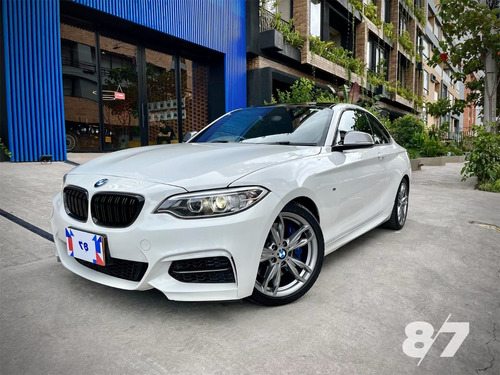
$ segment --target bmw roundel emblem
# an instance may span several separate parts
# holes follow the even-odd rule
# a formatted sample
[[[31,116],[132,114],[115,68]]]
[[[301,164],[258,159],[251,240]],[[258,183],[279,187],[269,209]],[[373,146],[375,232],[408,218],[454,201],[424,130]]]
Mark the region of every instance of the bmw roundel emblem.
[[[284,259],[286,256],[286,252],[284,250],[280,250],[279,253],[279,257],[280,259]]]
[[[98,181],[94,184],[94,188],[95,187],[97,188],[102,186],[108,182],[108,179],[102,179]]]

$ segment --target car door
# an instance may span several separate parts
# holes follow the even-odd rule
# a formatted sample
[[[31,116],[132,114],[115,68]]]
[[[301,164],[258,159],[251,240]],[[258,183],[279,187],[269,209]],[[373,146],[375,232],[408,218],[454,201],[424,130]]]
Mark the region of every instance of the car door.
[[[369,148],[359,148],[341,151],[333,151],[328,157],[330,165],[325,177],[334,187],[334,204],[330,202],[326,203],[327,208],[324,214],[323,227],[326,242],[334,241],[364,225],[381,213],[382,208],[380,194],[384,187],[384,171],[383,164],[379,158],[379,150],[376,146]],[[346,134],[351,131],[361,131],[372,134],[370,123],[364,112],[356,109],[347,109],[341,114],[336,135],[333,145],[342,145]]]
[[[396,166],[400,164],[395,161],[401,151],[391,140],[389,133],[379,121],[374,116],[369,113],[365,113],[370,123],[375,144],[374,148],[377,150],[377,155],[381,163],[383,176],[382,177],[382,188],[380,192],[380,198],[382,210],[391,209],[394,203],[395,195],[395,191],[399,185],[401,178],[400,170]]]

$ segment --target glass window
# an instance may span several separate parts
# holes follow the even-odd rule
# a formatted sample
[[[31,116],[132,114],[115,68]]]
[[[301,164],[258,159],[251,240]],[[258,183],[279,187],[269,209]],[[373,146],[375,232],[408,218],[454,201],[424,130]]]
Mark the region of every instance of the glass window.
[[[390,21],[391,4],[391,0],[384,0],[384,22],[389,23]]]
[[[177,132],[199,131],[224,110],[223,66],[223,60],[210,60],[215,69],[211,70],[209,64],[189,60],[174,54],[170,54],[147,48],[139,43],[129,43],[113,37],[110,30],[102,30],[98,40],[99,49],[96,45],[97,32],[91,26],[86,30],[64,22],[74,22],[64,19],[61,23],[61,48],[65,120],[66,124],[66,142],[68,151],[91,151],[114,150],[151,144],[176,142],[183,137]],[[217,92],[215,100],[208,92]],[[215,103],[209,108],[209,99]],[[292,2],[282,1],[290,7]],[[102,89],[99,93],[99,82]],[[180,66],[176,68],[176,60]]]
[[[371,135],[372,134],[374,141],[375,144],[386,144],[390,142],[390,136],[386,129],[385,128],[375,117],[370,114],[364,114],[368,117],[372,131]]]
[[[434,25],[433,32],[435,36],[439,39],[440,39],[440,27],[437,21],[438,20],[435,20]]]
[[[404,87],[406,87],[406,70],[408,69],[409,63],[407,59],[401,54],[399,52],[398,57],[398,62],[397,79],[401,84]]]
[[[352,110],[346,110],[342,115],[339,123],[336,142],[338,145],[342,145],[346,134],[351,131],[360,131],[372,134],[371,128],[368,119],[363,112]]]
[[[429,57],[429,44],[424,36],[422,39],[422,54],[425,59],[428,59]]]
[[[366,61],[368,70],[372,70],[373,69],[374,63],[372,57],[373,45],[374,41],[370,40],[368,42],[368,47],[366,50]]]
[[[279,0],[277,8],[280,13],[283,20],[288,21],[292,18],[292,0]]]
[[[407,31],[408,29],[408,15],[404,9],[400,6],[399,21],[399,34],[401,35],[403,31]]]
[[[425,69],[423,72],[423,90],[425,94],[428,94],[429,90],[429,75],[427,71]]]
[[[321,2],[318,0],[311,0],[311,2],[310,7],[311,5],[310,14],[310,32],[311,36],[321,37]]]
[[[383,45],[376,41],[370,39],[368,43],[367,54],[367,66],[368,70],[373,71],[377,73],[380,73],[384,67],[387,69],[388,60],[387,57],[387,52]]]

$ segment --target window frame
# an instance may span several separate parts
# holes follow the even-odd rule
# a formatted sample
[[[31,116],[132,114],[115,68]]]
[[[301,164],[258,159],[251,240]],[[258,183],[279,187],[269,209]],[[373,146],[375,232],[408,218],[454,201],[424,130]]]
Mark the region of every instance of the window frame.
[[[367,119],[368,125],[370,128],[370,132],[366,132],[371,135],[374,141],[375,142],[374,132],[372,123],[374,123],[378,130],[380,130],[385,137],[387,141],[387,143],[374,143],[374,146],[384,146],[392,144],[393,140],[388,131],[376,118],[376,117],[369,112],[361,108],[356,108],[348,107],[343,109],[338,118],[334,135],[332,142],[332,147],[344,145],[340,143],[344,139],[340,139],[340,127],[342,118],[346,113],[351,111],[361,113]]]

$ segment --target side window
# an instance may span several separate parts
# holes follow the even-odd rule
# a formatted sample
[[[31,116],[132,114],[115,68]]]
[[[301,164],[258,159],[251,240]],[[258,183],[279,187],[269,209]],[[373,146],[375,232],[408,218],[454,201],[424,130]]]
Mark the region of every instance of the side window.
[[[372,130],[372,134],[375,144],[386,144],[390,143],[390,136],[386,129],[379,122],[375,117],[369,114],[367,114],[368,119],[369,119]]]
[[[348,110],[343,113],[339,122],[337,137],[336,143],[340,145],[343,144],[343,141],[346,134],[351,131],[360,131],[372,134],[371,128],[368,120],[364,113],[359,111],[352,110]]]

